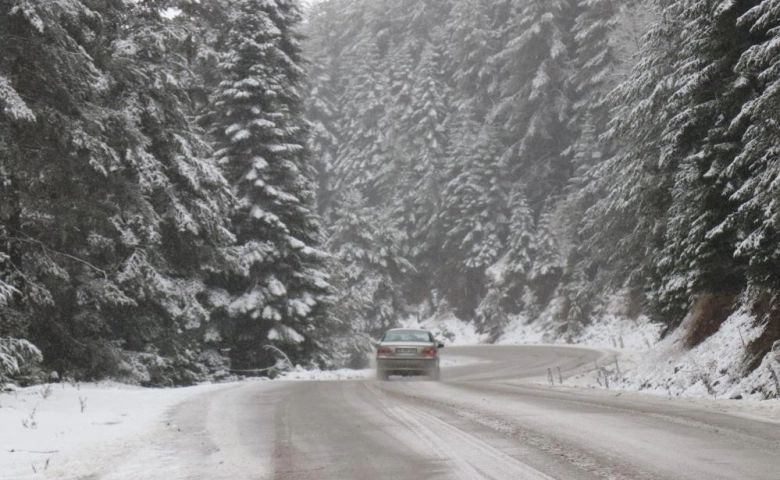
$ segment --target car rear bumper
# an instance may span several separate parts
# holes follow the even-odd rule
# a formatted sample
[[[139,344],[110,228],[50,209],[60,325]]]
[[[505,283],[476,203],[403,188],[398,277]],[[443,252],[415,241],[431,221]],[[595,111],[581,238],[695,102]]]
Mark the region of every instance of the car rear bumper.
[[[438,367],[438,358],[377,358],[377,370],[392,372],[398,372],[425,371],[429,371]]]

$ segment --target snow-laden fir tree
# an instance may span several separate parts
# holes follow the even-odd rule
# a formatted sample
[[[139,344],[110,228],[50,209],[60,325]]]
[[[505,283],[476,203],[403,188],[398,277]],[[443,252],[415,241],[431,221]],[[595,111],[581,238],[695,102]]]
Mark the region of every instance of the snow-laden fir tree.
[[[401,158],[396,159],[401,165],[401,175],[395,192],[397,204],[402,210],[399,216],[405,224],[405,229],[408,233],[410,255],[421,268],[430,270],[439,263],[438,247],[441,243],[441,229],[438,223],[440,211],[442,207],[441,192],[444,186],[444,174],[449,155],[450,91],[443,78],[440,54],[432,44],[427,43],[421,53],[421,57],[414,74],[409,112],[402,121],[407,131],[397,137],[401,142]]]
[[[599,135],[605,131],[608,120],[609,110],[606,95],[617,85],[616,70],[618,66],[615,53],[614,31],[618,23],[619,4],[624,3],[614,0],[579,0],[576,4],[578,14],[574,23],[574,45],[569,83],[573,100],[571,114],[568,125],[576,139],[566,153],[571,157],[573,182],[579,182],[589,169],[603,157],[603,145],[598,139]],[[579,187],[573,193],[570,188],[568,194],[578,193]]]
[[[534,244],[536,254],[528,275],[529,285],[532,291],[525,302],[526,307],[546,307],[554,295],[565,270],[567,250],[564,245],[567,240],[562,223],[566,224],[567,220],[551,209],[543,211],[536,224]]]
[[[311,152],[311,159],[315,172],[317,206],[321,215],[325,218],[330,214],[334,191],[332,186],[334,165],[341,140],[337,127],[341,114],[340,110],[338,76],[340,57],[338,48],[337,33],[341,20],[340,16],[319,4],[312,7],[313,11],[309,15],[307,36],[322,40],[305,43],[307,58],[316,60],[308,63],[306,76],[309,89],[306,107],[306,118],[311,124],[312,131],[308,145]]]
[[[506,207],[510,213],[506,227],[506,247],[505,252],[498,261],[486,269],[487,285],[487,292],[476,311],[476,316],[482,330],[490,334],[490,338],[494,340],[498,338],[506,325],[510,315],[522,311],[522,293],[528,285],[529,276],[535,254],[535,228],[533,214],[522,193],[516,188],[508,195],[508,203]]]
[[[13,337],[13,324],[10,320],[15,312],[9,308],[9,304],[18,291],[0,278],[0,381],[8,381],[14,376],[18,376],[27,365],[34,364],[43,360],[40,350],[27,340]],[[7,255],[0,253],[0,262],[8,261]]]
[[[376,43],[371,38],[361,38],[349,49],[343,53],[344,60],[340,65],[345,84],[342,90],[340,102],[342,114],[339,130],[344,133],[344,140],[339,147],[337,159],[334,163],[334,187],[338,192],[348,188],[357,188],[370,204],[379,204],[387,201],[392,195],[395,169],[386,139],[389,131],[385,122],[385,106],[383,102],[388,82]]]
[[[320,238],[318,218],[314,210],[311,170],[306,145],[308,128],[302,117],[302,56],[297,30],[301,17],[295,2],[284,0],[243,0],[226,4],[227,28],[219,66],[221,80],[215,96],[213,130],[219,146],[216,156],[238,199],[230,218],[238,243],[230,252],[237,260],[235,267],[216,281],[232,298],[223,330],[236,369],[266,367],[273,363],[273,347],[280,349],[294,362],[316,361],[323,350],[318,340],[329,327],[324,311],[329,288],[324,267],[324,254],[317,248]]]
[[[446,25],[448,34],[449,68],[458,90],[458,107],[471,109],[478,118],[482,119],[486,116],[490,106],[496,98],[498,73],[496,64],[490,61],[491,57],[501,49],[500,28],[496,28],[507,18],[499,14],[497,19],[493,15],[503,2],[494,2],[490,0],[455,1]]]
[[[72,138],[69,134],[80,129],[82,122],[75,109],[85,104],[93,89],[105,88],[105,80],[87,53],[81,47],[73,36],[93,31],[99,25],[96,14],[77,2],[53,2],[47,5],[31,2],[23,4],[8,1],[0,3],[0,37],[2,53],[0,61],[0,185],[2,196],[0,203],[0,234],[2,238],[2,279],[13,294],[5,298],[0,321],[5,334],[30,336],[36,309],[53,306],[52,293],[42,283],[36,272],[39,268],[64,273],[50,256],[40,255],[45,243],[37,243],[29,229],[42,222],[52,223],[53,215],[45,211],[53,193],[41,196],[51,177],[42,172],[48,165],[50,170],[62,162],[51,162],[54,153]],[[54,75],[37,75],[44,70],[52,74],[61,73],[59,79]],[[54,23],[55,16],[61,16],[60,22]],[[28,259],[28,252],[37,254]]]
[[[516,187],[509,198],[508,206],[511,213],[509,218],[507,238],[507,251],[503,260],[506,270],[506,290],[520,291],[527,282],[536,254],[535,223],[533,213],[524,194]]]
[[[15,206],[3,220],[8,243],[16,246],[9,256],[15,270],[24,273],[19,304],[29,319],[29,337],[39,344],[50,366],[71,371],[73,375],[138,374],[143,382],[188,382],[206,374],[198,357],[207,314],[199,299],[205,288],[201,279],[209,266],[220,263],[218,247],[231,239],[223,221],[227,198],[225,181],[208,158],[208,149],[182,109],[186,99],[175,73],[176,62],[168,49],[178,37],[159,13],[165,4],[122,2],[100,5],[73,0],[8,2],[2,4],[3,59],[0,68],[6,81],[26,102],[37,121],[13,125],[7,141],[18,154],[2,157],[9,180],[3,194]]]
[[[732,198],[738,205],[725,223],[728,227],[740,229],[741,235],[734,254],[750,263],[747,268],[750,283],[773,288],[780,286],[778,244],[780,236],[780,134],[778,128],[778,103],[780,99],[780,57],[777,52],[780,41],[780,3],[776,0],[764,0],[746,12],[737,20],[738,26],[749,31],[754,42],[742,55],[736,67],[741,82],[747,83],[755,92],[744,105],[732,125],[732,129],[746,128],[742,137],[743,148],[726,169],[726,176],[731,179],[743,179],[735,183]]]
[[[445,174],[447,180],[442,192],[442,207],[439,220],[442,230],[440,275],[437,279],[439,289],[459,312],[469,312],[479,303],[478,297],[484,293],[483,288],[485,270],[494,263],[505,250],[508,220],[510,213],[507,207],[509,196],[509,186],[506,173],[498,160],[500,153],[500,145],[497,133],[489,126],[483,126],[473,119],[470,111],[465,107],[455,115],[452,127],[452,142],[451,153]]]
[[[574,99],[570,120],[571,128],[575,131],[579,131],[590,124],[599,132],[603,132],[607,117],[607,111],[604,97],[615,85],[614,70],[616,66],[612,36],[617,23],[617,11],[620,0],[576,0],[577,15],[573,24],[574,42],[571,70],[571,88]]]
[[[365,333],[376,339],[387,328],[397,326],[397,322],[405,313],[405,303],[400,283],[415,270],[403,254],[405,238],[397,223],[387,210],[367,205],[359,192],[352,190],[342,195],[335,209],[339,215],[330,230],[328,248],[333,254],[334,268],[333,283],[336,290],[333,313],[340,322],[349,326],[348,331]]]
[[[677,18],[684,23],[685,39],[682,49],[670,53],[678,62],[666,83],[674,83],[675,91],[666,102],[672,113],[659,141],[663,147],[659,160],[660,164],[675,166],[676,170],[665,240],[659,264],[658,302],[668,311],[679,310],[678,322],[695,295],[703,293],[735,295],[744,288],[744,261],[734,257],[734,248],[740,229],[724,224],[724,220],[737,206],[730,198],[745,172],[729,172],[727,168],[739,153],[743,128],[733,122],[751,93],[750,85],[734,71],[743,51],[749,47],[750,37],[748,30],[737,25],[737,20],[748,8],[744,3],[726,2],[686,1],[676,2],[668,9],[675,13],[684,8]]]
[[[502,27],[503,49],[489,60],[499,66],[498,80],[499,98],[487,117],[494,125],[502,127],[505,150],[502,158],[511,168],[512,179],[521,184],[530,204],[538,211],[545,198],[560,191],[570,176],[569,160],[562,153],[572,142],[567,126],[570,112],[570,101],[566,89],[571,48],[570,32],[573,21],[573,8],[568,0],[553,0],[542,2],[512,1],[507,21]]]
[[[141,303],[142,308],[151,312],[164,311],[171,318],[168,328],[181,333],[179,339],[144,325],[133,326],[125,335],[128,347],[137,342],[134,349],[160,353],[175,358],[180,362],[193,361],[201,351],[211,360],[218,344],[208,341],[217,327],[210,322],[210,304],[204,300],[213,291],[205,282],[207,276],[221,269],[225,262],[223,248],[235,239],[226,222],[227,211],[232,198],[227,183],[211,157],[211,147],[204,138],[204,132],[192,124],[189,107],[189,85],[185,84],[187,59],[180,53],[189,41],[188,30],[173,24],[160,15],[163,5],[140,4],[139,11],[129,13],[138,17],[138,25],[115,45],[114,57],[114,109],[137,114],[136,125],[146,137],[137,139],[139,143],[148,142],[144,156],[147,162],[166,174],[167,179],[158,173],[146,179],[147,171],[138,176],[141,190],[154,199],[150,202],[159,216],[160,243],[139,255],[131,255],[121,273],[122,285],[159,290],[156,295],[165,295],[164,299]],[[118,218],[117,223],[127,227],[126,210]],[[156,294],[149,292],[148,299],[154,299]],[[154,343],[154,350],[143,346]],[[143,315],[153,320],[154,313]]]
[[[397,143],[400,149],[403,145],[403,139],[409,134],[405,124],[412,110],[413,92],[413,83],[415,76],[415,67],[412,46],[402,41],[397,45],[391,44],[387,55],[384,59],[384,63],[387,67],[387,84],[383,93],[385,97],[381,100],[385,108],[384,116],[388,131],[388,141],[393,144]]]
[[[627,287],[643,291],[653,275],[652,271],[658,259],[658,251],[662,247],[665,221],[669,205],[671,184],[675,169],[673,165],[659,165],[661,147],[658,141],[671,113],[665,106],[674,89],[670,75],[674,68],[676,52],[682,49],[683,39],[679,37],[680,26],[676,14],[668,17],[665,22],[657,23],[646,35],[644,47],[632,72],[608,97],[611,118],[604,136],[607,142],[607,148],[612,154],[594,165],[587,175],[587,182],[581,194],[592,199],[582,220],[581,234],[590,257],[611,273],[605,276],[612,288]]]

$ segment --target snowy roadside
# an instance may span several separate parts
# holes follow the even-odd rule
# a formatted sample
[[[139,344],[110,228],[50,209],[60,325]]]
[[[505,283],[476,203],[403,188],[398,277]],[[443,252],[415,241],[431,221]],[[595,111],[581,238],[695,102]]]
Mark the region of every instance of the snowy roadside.
[[[552,379],[546,376],[523,381],[535,384],[555,387],[586,389],[614,395],[650,395],[667,399],[675,397],[677,401],[720,412],[780,422],[780,398],[766,399],[763,392],[768,387],[774,389],[766,359],[754,372],[747,374],[742,373],[741,359],[745,356],[745,345],[762,332],[752,327],[752,318],[738,311],[714,334],[693,349],[684,348],[685,323],[666,338],[660,339],[660,327],[643,317],[637,320],[630,320],[617,315],[606,315],[595,324],[585,328],[570,345],[601,349],[604,353],[603,360],[569,377],[553,372]],[[545,344],[566,345],[562,339],[553,338],[537,324],[532,326],[519,318],[510,324],[498,344]]]
[[[567,345],[601,349],[606,354],[602,361],[568,379],[564,379],[566,385],[594,389],[636,391],[670,397],[683,397],[765,402],[768,406],[780,404],[780,356],[780,346],[773,355],[769,354],[753,372],[744,372],[747,345],[762,333],[754,325],[753,318],[741,311],[733,313],[719,330],[692,349],[683,347],[690,317],[677,329],[664,339],[660,339],[662,326],[651,322],[644,316],[634,319],[627,318],[620,296],[616,296],[598,319],[587,326],[569,342],[554,333],[556,304],[533,322],[519,316],[510,319],[496,343],[502,345]],[[475,323],[461,320],[450,313],[419,320],[412,318],[401,323],[406,327],[426,328],[450,345],[475,345],[484,343],[488,336],[478,333]],[[547,385],[550,381],[546,376],[525,381]],[[556,383],[560,381],[556,372],[552,372]]]
[[[431,331],[435,337],[441,340],[447,345],[477,345],[485,342],[487,335],[478,333],[475,325],[471,322],[465,322],[450,313],[442,316],[434,316],[424,320],[416,319],[412,317],[401,321],[400,326],[404,328],[422,328]]]
[[[166,422],[166,412],[176,405],[199,395],[235,387],[245,382],[236,382],[167,389],[137,387],[113,382],[82,384],[54,384],[15,389],[11,392],[0,393],[0,479],[77,478],[88,475],[100,466],[111,467],[135,444],[143,442],[142,438]],[[283,374],[275,381],[337,381],[374,378],[374,369],[324,371],[300,369]],[[442,366],[466,365],[480,360],[467,357],[450,357],[442,360]],[[269,381],[257,379],[245,381]]]
[[[100,466],[109,469],[131,449],[145,442],[149,434],[166,425],[166,414],[173,406],[200,395],[236,387],[242,383],[211,384],[175,389],[151,389],[106,382],[97,384],[54,384],[18,389],[14,392],[0,394],[0,479],[83,478]],[[767,369],[763,365],[750,375],[741,375],[736,366],[745,344],[761,333],[751,329],[749,316],[733,315],[720,330],[694,349],[688,350],[681,347],[683,328],[660,341],[658,327],[642,319],[635,321],[611,315],[580,333],[572,347],[585,346],[604,351],[601,362],[568,377],[552,372],[554,389],[574,389],[582,395],[636,396],[656,403],[676,396],[675,401],[718,412],[780,422],[780,399],[762,400],[758,386],[768,384]],[[422,324],[451,345],[476,344],[484,341],[472,324],[448,317]],[[275,381],[337,381],[373,378],[374,369],[322,371],[297,369],[282,375]],[[516,318],[499,340],[499,344],[564,344],[560,341],[550,341],[549,334]],[[444,367],[474,363],[479,359],[447,355],[441,360]],[[550,388],[549,378],[541,377],[522,381]]]
[[[0,478],[7,479],[42,478],[76,478],[98,458],[109,459],[123,455],[123,445],[131,439],[146,433],[162,420],[166,411],[174,405],[187,399],[206,392],[224,388],[229,385],[203,385],[183,388],[150,389],[109,382],[84,384],[72,384],[66,383],[34,386],[0,394]]]

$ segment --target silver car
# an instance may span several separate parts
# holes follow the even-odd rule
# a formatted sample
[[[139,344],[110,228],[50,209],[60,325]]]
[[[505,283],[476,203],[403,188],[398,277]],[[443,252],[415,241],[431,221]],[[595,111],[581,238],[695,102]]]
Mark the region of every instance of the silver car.
[[[441,343],[436,341],[430,331],[419,329],[392,329],[387,331],[377,345],[376,362],[377,378],[381,380],[388,380],[390,375],[426,375],[435,380],[439,380],[440,376],[439,357],[439,349],[445,346]]]

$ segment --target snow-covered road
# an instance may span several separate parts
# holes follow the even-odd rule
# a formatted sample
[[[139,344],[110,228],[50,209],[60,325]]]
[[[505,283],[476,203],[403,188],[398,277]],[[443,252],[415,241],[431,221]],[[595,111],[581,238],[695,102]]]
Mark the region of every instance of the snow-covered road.
[[[148,428],[104,444],[102,448],[88,447],[79,463],[72,452],[49,469],[27,474],[32,478],[147,479],[389,479],[400,480],[425,478],[474,480],[487,479],[758,479],[777,480],[780,469],[780,419],[754,412],[749,416],[738,410],[744,403],[669,398],[633,393],[545,385],[549,367],[557,379],[559,365],[564,380],[581,370],[606,361],[606,353],[596,350],[547,346],[448,347],[444,351],[450,359],[440,382],[394,378],[387,383],[374,380],[248,382],[224,386],[206,386],[181,397],[162,419]]]

